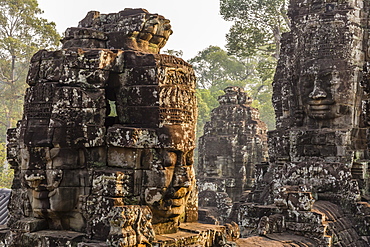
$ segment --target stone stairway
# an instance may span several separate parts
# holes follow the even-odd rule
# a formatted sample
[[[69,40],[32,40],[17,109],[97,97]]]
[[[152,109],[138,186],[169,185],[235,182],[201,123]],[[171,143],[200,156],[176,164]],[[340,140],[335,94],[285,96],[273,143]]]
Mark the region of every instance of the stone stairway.
[[[331,237],[332,246],[336,247],[340,247],[344,246],[349,247],[364,247],[369,246],[361,238],[356,231],[351,221],[345,215],[343,211],[339,206],[328,201],[316,201],[313,206],[313,211],[320,213],[324,215],[323,220],[323,224],[327,227],[326,230],[327,235]]]

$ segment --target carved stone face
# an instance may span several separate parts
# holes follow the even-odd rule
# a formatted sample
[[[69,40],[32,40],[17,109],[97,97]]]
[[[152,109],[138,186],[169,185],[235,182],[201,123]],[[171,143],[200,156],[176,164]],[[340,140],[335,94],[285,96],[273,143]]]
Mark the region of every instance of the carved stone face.
[[[162,167],[160,171],[153,167],[149,174],[149,176],[159,173],[161,178],[156,181],[156,187],[147,188],[145,191],[145,202],[152,208],[154,217],[153,222],[155,223],[163,221],[167,221],[172,218],[177,218],[184,213],[188,198],[194,186],[194,176],[192,156],[192,152],[185,153],[180,151],[170,151],[164,150],[161,155],[163,159]]]
[[[85,223],[81,214],[78,209],[79,205],[79,196],[84,194],[84,188],[80,184],[80,178],[82,173],[77,170],[66,169],[67,166],[72,166],[68,163],[75,160],[72,152],[63,152],[63,151],[41,147],[27,149],[22,151],[22,182],[27,189],[28,193],[28,199],[33,213],[33,217],[46,219],[50,229],[60,230],[61,229],[71,229],[79,231],[85,227]],[[65,157],[68,154],[68,158]]]
[[[343,62],[336,62],[323,60],[319,60],[317,64],[305,67],[298,83],[299,99],[305,114],[308,118],[308,122],[317,120],[332,121],[334,125],[342,125],[338,122],[336,123],[334,119],[341,117],[350,117],[355,103],[355,88],[350,71],[343,69],[345,65]]]

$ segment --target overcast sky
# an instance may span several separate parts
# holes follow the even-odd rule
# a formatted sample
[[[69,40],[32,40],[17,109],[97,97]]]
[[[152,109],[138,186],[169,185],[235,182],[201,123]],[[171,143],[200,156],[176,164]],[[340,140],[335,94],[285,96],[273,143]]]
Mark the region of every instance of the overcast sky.
[[[171,21],[172,28],[174,32],[166,45],[162,50],[172,49],[177,50],[182,50],[184,53],[183,58],[186,60],[193,57],[200,51],[211,45],[216,45],[223,48],[226,42],[225,35],[229,30],[231,23],[224,21],[219,14],[219,0],[188,0],[184,1],[172,0],[38,0],[39,6],[44,12],[42,17],[55,22],[57,27],[58,32],[62,34],[67,27],[76,27],[79,21],[84,18],[87,12],[91,10],[95,10],[104,13],[115,13],[126,8],[145,8],[151,13],[157,13],[162,15]]]

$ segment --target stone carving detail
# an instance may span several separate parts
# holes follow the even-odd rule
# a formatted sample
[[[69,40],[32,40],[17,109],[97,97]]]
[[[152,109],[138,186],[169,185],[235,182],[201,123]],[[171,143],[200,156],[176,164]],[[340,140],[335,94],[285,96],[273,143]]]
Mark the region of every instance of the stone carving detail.
[[[307,236],[318,241],[317,246],[339,246],[344,245],[369,246],[369,236],[366,213],[359,216],[358,212],[364,212],[361,205],[365,205],[369,195],[368,166],[369,159],[368,148],[368,125],[367,121],[368,83],[367,67],[368,61],[369,5],[367,1],[312,1],[292,0],[289,9],[289,16],[292,24],[291,31],[283,35],[281,53],[273,84],[273,102],[276,112],[277,129],[269,133],[269,153],[270,163],[268,168],[258,167],[258,174],[255,188],[246,197],[245,202],[240,204],[234,219],[241,224],[242,233],[246,235],[256,232],[262,235],[275,234],[271,221],[276,215],[281,215],[276,228]],[[339,229],[335,224],[342,224]]]
[[[9,223],[10,230],[5,241],[8,246],[46,246],[43,241],[52,241],[64,244],[71,243],[81,246],[148,246],[156,242],[160,247],[173,242],[167,239],[157,240],[158,234],[169,234],[178,232],[180,223],[196,222],[198,217],[198,199],[193,164],[193,151],[195,147],[195,128],[197,111],[195,95],[195,76],[192,67],[180,58],[158,54],[172,32],[169,21],[162,16],[148,13],[145,9],[126,9],[122,12],[107,15],[90,11],[77,28],[67,28],[61,51],[42,50],[36,53],[31,60],[27,81],[29,85],[25,99],[24,114],[17,127],[8,131],[8,160],[15,172],[12,197],[9,206],[11,216]],[[227,227],[209,226],[198,232],[193,225],[184,225],[181,230],[193,233],[176,239],[187,244],[205,243],[210,244],[236,238],[238,227],[234,225]]]
[[[152,53],[158,53],[160,49],[164,47],[168,39],[172,32],[170,21],[162,16],[157,14],[151,14],[144,9],[126,9],[118,13],[108,14],[101,14],[96,11],[90,11],[84,19],[80,21],[78,28],[68,28],[65,33],[65,37],[62,41],[64,48],[73,47],[102,48],[112,49],[133,50]]]

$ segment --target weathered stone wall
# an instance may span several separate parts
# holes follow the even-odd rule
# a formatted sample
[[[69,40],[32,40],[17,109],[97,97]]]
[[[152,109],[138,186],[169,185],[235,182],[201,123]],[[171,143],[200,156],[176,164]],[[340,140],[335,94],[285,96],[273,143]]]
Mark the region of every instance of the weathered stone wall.
[[[277,129],[269,133],[269,149],[270,165],[267,169],[262,167],[257,168],[256,186],[246,198],[246,202],[241,202],[234,219],[241,223],[243,234],[249,234],[256,231],[263,235],[287,231],[317,239],[319,246],[339,246],[343,245],[364,246],[369,245],[369,239],[367,217],[368,179],[367,181],[369,155],[368,155],[367,92],[368,37],[369,29],[369,3],[365,1],[310,1],[292,0],[288,11],[292,26],[290,32],[283,35],[281,54],[273,84],[273,103],[276,111]],[[342,225],[339,229],[335,222]]]
[[[179,227],[180,223],[198,221],[198,201],[193,163],[193,151],[195,147],[195,128],[197,111],[195,95],[195,76],[192,67],[180,58],[158,54],[172,32],[170,22],[162,16],[150,13],[142,9],[126,9],[122,12],[107,15],[90,11],[77,28],[67,29],[61,50],[55,51],[42,50],[36,53],[31,60],[27,81],[30,87],[26,91],[23,117],[16,128],[8,130],[8,160],[15,172],[12,195],[9,206],[11,217],[8,224],[10,231],[4,233],[6,246],[148,246],[179,246],[204,242],[206,246],[225,246],[227,241],[237,237],[237,226],[215,228],[203,226],[203,230],[195,230],[193,225]],[[160,238],[158,234],[179,232],[192,232],[188,234],[179,233],[178,241]]]

